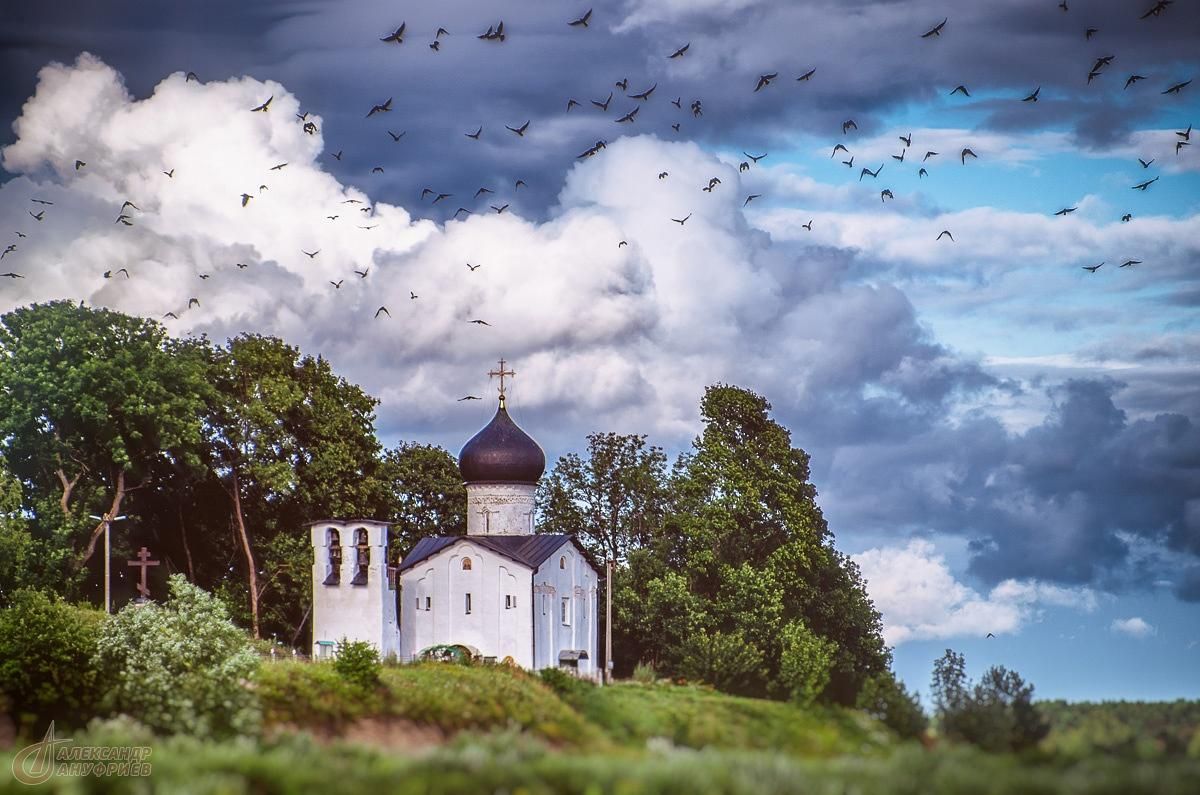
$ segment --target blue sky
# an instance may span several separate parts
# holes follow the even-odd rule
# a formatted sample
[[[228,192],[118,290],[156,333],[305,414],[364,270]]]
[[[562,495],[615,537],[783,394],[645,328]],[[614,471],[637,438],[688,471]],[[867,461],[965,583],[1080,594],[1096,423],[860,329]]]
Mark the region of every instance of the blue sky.
[[[1177,2],[1149,19],[1126,2],[1017,0],[964,7],[925,0],[792,3],[781,0],[621,0],[596,7],[588,29],[565,24],[585,11],[553,2],[455,2],[398,9],[392,4],[216,0],[202,8],[123,0],[16,7],[0,37],[0,245],[13,247],[2,264],[25,277],[0,283],[0,310],[61,297],[157,318],[175,335],[279,334],[379,396],[379,438],[435,442],[455,451],[488,416],[486,375],[501,355],[516,366],[513,411],[553,456],[581,447],[589,431],[644,433],[674,456],[697,434],[703,386],[726,381],[759,390],[812,458],[814,481],[840,548],[861,561],[904,679],[924,692],[933,660],[948,646],[965,652],[973,672],[995,662],[1018,669],[1048,698],[1200,697],[1200,333],[1200,132],[1175,149],[1200,114],[1200,83],[1162,92],[1199,75],[1196,4]],[[139,206],[128,226],[113,223],[125,199]],[[408,35],[400,46],[378,41],[404,21]],[[505,42],[475,38],[504,18]],[[1114,57],[1088,85],[1095,58]],[[117,262],[130,278],[104,278]],[[390,96],[393,110],[366,117]],[[940,36],[920,35],[946,17]],[[271,95],[270,112],[249,112]]]

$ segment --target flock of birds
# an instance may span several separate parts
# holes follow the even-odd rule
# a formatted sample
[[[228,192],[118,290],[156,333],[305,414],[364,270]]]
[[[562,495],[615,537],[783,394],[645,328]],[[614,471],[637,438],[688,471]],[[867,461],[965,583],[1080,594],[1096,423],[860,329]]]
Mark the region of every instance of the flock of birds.
[[[601,99],[586,98],[589,104],[607,115],[618,88],[634,104],[615,110],[614,124],[634,124],[643,105],[658,92],[658,82],[630,93],[630,79],[622,76]],[[911,133],[898,136],[902,148],[890,157],[899,165],[916,162],[918,179],[929,177],[926,164],[943,154],[927,148],[918,160]],[[348,197],[336,211],[325,215],[327,221],[336,222],[347,213],[361,221],[359,229],[374,230],[375,208]],[[841,124],[843,140],[832,147],[831,159],[843,154],[842,164],[853,172],[856,156],[847,144],[859,126],[852,117]],[[705,111],[702,98],[688,99],[686,109],[682,95],[669,101],[683,118],[701,119]],[[505,213],[512,201],[498,203],[493,189],[482,185],[474,193],[473,202],[483,198],[491,212]],[[142,211],[133,201],[123,202],[114,223],[133,228]],[[508,37],[503,19],[476,36],[478,40],[503,44]],[[1104,74],[1116,58],[1112,54],[1096,58],[1087,74],[1088,85]],[[27,215],[40,225],[54,202],[34,197]],[[405,45],[408,32],[405,22],[378,40],[388,46]],[[455,197],[455,193],[425,186],[418,195],[421,202],[432,196],[431,206]],[[751,90],[756,93],[768,90],[781,78],[779,70],[758,75]],[[371,121],[392,112],[393,97],[371,105],[364,118]],[[938,39],[947,34],[948,17],[919,34],[920,40]],[[265,182],[237,197],[243,209],[269,189]],[[577,157],[582,160],[598,156],[608,145],[603,138],[590,144]],[[1158,0],[1140,18],[1144,20],[1163,15],[1173,0]],[[19,256],[20,240],[28,236],[17,230],[16,239],[0,252],[0,259]],[[528,119],[504,127],[508,134],[524,139],[532,122]],[[587,29],[593,18],[592,8],[565,23],[572,28]],[[872,168],[860,164],[858,183],[868,177],[877,181],[887,162]],[[1191,144],[1191,125],[1176,134],[1176,156]],[[450,32],[439,26],[427,47],[438,53]],[[738,164],[739,173],[745,173],[768,154],[753,155],[743,151],[746,159]],[[319,132],[306,111],[295,115],[304,132],[311,134]],[[968,145],[956,151],[962,167],[979,157]],[[667,60],[685,58],[691,50],[690,41],[665,54]],[[1190,85],[1191,79],[1171,84],[1160,92],[1165,95],[1178,95]],[[103,271],[104,279],[133,278],[127,267]],[[272,111],[273,94],[247,111],[266,114]],[[479,142],[484,134],[483,124],[462,132],[466,139]],[[715,175],[698,189],[711,194],[723,184]],[[1039,85],[1018,100],[1024,103],[1038,103],[1041,90]],[[819,69],[812,67],[795,77],[797,83],[813,81]],[[1158,174],[1131,187],[1144,193],[1161,178]],[[1147,78],[1133,72],[1124,79],[1125,91]],[[385,129],[392,143],[399,143],[408,132]],[[690,211],[668,220],[683,227],[694,214]],[[970,88],[958,84],[948,95],[970,97]],[[584,102],[568,96],[566,113],[585,106]],[[456,219],[476,212],[467,206],[459,206],[452,216]],[[892,190],[886,187],[880,190],[881,203],[896,198]],[[192,296],[180,312],[200,306],[200,296]],[[392,317],[388,307],[380,304],[373,317]],[[948,228],[937,235],[935,242],[955,239]],[[1084,41],[1090,41],[1099,31],[1093,27],[1084,28]],[[368,279],[370,267],[353,270],[357,279]],[[480,326],[492,325],[481,318],[464,318],[465,322]],[[754,192],[744,197],[743,208],[763,195]],[[1053,215],[1068,216],[1079,208],[1066,206]],[[21,272],[0,273],[0,278],[24,279]],[[328,281],[334,291],[342,289],[345,278]],[[1128,257],[1119,267],[1133,267],[1142,261]],[[285,162],[270,167],[267,172],[282,172],[289,164]],[[526,186],[524,179],[516,179],[511,189],[515,192]],[[161,315],[165,319],[178,319],[178,313],[174,309]],[[161,171],[165,179],[175,178],[175,168]],[[334,161],[342,161],[343,150],[328,154]],[[1155,160],[1138,160],[1142,169],[1149,169]],[[301,252],[311,260],[321,254],[318,250]],[[76,172],[87,167],[86,161],[74,160]],[[185,82],[200,81],[194,72],[186,73]],[[1105,262],[1083,267],[1094,274]],[[203,283],[213,275],[199,272],[198,279]],[[473,273],[482,266],[467,263],[468,272]],[[681,121],[670,125],[675,134],[680,132]],[[1069,11],[1067,0],[1057,6],[1065,13]],[[656,175],[662,181],[671,176],[663,170]],[[374,166],[370,173],[383,173],[383,166]],[[1130,222],[1133,213],[1125,213],[1121,221]],[[250,264],[237,262],[236,269],[246,269]],[[628,246],[627,240],[620,240],[617,247]],[[802,226],[811,232],[812,220]],[[410,301],[420,297],[410,291]]]

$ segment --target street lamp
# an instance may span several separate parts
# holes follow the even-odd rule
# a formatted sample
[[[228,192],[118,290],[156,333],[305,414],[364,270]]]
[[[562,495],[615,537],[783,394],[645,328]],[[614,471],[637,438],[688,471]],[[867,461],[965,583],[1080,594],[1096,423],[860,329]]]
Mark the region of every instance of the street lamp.
[[[104,522],[104,604],[106,614],[111,613],[110,582],[111,551],[110,540],[110,526],[112,522],[124,520],[128,517],[123,515],[113,517],[106,512],[103,516],[89,515],[93,519]]]

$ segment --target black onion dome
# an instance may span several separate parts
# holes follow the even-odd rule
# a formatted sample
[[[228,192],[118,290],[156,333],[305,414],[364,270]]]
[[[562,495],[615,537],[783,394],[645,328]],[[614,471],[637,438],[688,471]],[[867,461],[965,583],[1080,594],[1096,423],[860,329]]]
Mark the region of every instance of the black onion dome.
[[[459,468],[464,481],[468,483],[486,482],[535,484],[544,471],[546,462],[544,453],[540,446],[511,419],[502,401],[493,419],[464,445],[459,456]]]

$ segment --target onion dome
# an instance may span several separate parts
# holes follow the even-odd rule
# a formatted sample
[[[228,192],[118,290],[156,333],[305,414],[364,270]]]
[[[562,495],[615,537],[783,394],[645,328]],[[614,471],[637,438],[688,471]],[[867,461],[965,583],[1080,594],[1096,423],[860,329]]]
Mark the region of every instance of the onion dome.
[[[495,483],[536,484],[545,469],[545,455],[541,447],[512,420],[506,410],[502,395],[496,414],[490,422],[464,445],[459,456],[459,467],[465,483]]]

